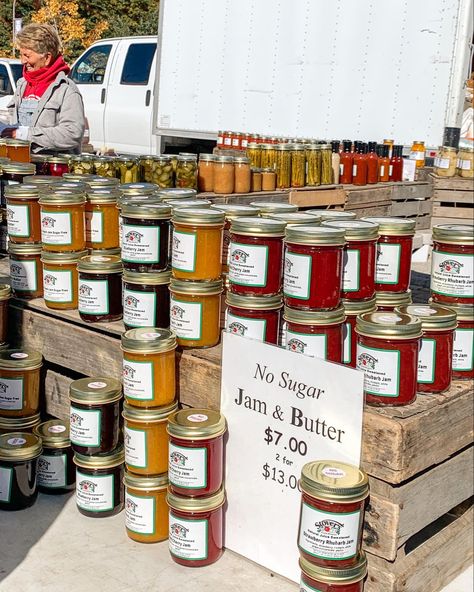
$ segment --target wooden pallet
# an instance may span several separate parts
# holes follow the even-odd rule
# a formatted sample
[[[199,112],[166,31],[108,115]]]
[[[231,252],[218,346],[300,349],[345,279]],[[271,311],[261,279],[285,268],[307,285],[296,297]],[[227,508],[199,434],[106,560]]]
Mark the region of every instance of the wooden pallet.
[[[442,178],[432,175],[433,183],[433,224],[438,223],[468,223],[473,221],[474,217],[474,181],[471,179],[465,179],[460,177]]]

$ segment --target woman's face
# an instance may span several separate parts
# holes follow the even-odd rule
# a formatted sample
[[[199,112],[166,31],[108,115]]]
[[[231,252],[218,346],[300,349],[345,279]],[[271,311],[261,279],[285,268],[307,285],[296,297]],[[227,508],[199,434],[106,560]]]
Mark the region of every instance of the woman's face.
[[[36,52],[31,49],[23,47],[20,47],[20,59],[22,63],[25,67],[27,71],[33,71],[50,65],[52,56],[50,53],[42,54]]]

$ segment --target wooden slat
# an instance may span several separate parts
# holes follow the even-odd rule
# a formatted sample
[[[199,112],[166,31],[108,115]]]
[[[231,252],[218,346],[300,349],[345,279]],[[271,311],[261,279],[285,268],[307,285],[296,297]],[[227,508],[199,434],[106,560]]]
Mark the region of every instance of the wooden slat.
[[[438,177],[433,174],[432,176],[433,182],[433,186],[435,190],[441,189],[454,190],[472,190],[472,179],[463,178],[458,176],[456,176],[449,178]]]
[[[442,217],[449,217],[459,219],[465,219],[470,220],[474,215],[474,209],[469,208],[453,207],[448,207],[433,205],[433,216]]]
[[[364,204],[352,206],[346,206],[344,211],[352,211],[356,213],[356,217],[359,218],[370,216],[388,216],[390,213],[391,203],[387,202],[384,204],[364,205]]]
[[[432,183],[424,183],[396,184],[392,186],[392,190],[391,199],[395,201],[398,200],[426,198],[431,198],[433,190],[432,187]]]
[[[344,189],[329,189],[327,190],[313,190],[299,191],[292,190],[289,194],[289,203],[301,206],[315,206],[336,205],[340,205],[344,204],[346,195]]]
[[[474,192],[471,184],[471,189],[468,191],[440,190],[434,190],[432,198],[434,202],[450,202],[459,203],[460,205],[469,204],[474,204]]]
[[[379,203],[391,202],[392,186],[385,186],[381,185],[370,189],[349,189],[345,187],[347,197],[346,202],[346,206],[365,205]]]
[[[406,217],[415,216],[423,214],[431,213],[432,209],[432,204],[431,200],[408,200],[406,201],[393,201],[391,207],[391,215],[396,216],[401,216]]]

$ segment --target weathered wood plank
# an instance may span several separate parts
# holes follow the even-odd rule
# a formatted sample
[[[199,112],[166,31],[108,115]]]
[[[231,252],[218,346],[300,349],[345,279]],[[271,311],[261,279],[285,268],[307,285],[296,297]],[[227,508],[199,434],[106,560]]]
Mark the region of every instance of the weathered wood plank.
[[[349,189],[345,186],[346,196],[346,205],[350,206],[361,205],[365,205],[379,203],[391,202],[392,186],[378,186],[370,189]]]
[[[471,189],[468,191],[444,190],[434,190],[432,198],[434,202],[446,202],[459,203],[460,205],[467,204],[474,204],[474,192],[471,185]]]
[[[307,191],[291,190],[289,194],[289,203],[296,205],[305,207],[312,206],[341,205],[345,203],[346,197],[345,191],[342,189],[331,189],[327,190],[316,190],[312,191],[308,190]]]
[[[440,217],[449,217],[459,219],[465,219],[470,220],[474,215],[474,209],[470,208],[458,207],[450,207],[440,206],[435,203],[433,206],[433,216]]]
[[[417,198],[430,198],[432,195],[432,191],[433,191],[431,183],[424,183],[403,184],[401,185],[397,184],[392,186],[392,194],[391,196],[392,200],[401,200]]]
[[[352,211],[356,213],[356,217],[359,218],[370,216],[388,216],[390,213],[391,203],[387,202],[383,204],[377,204],[369,205],[371,204],[347,205],[346,203],[345,211]]]
[[[432,204],[431,200],[411,200],[403,201],[401,200],[392,202],[391,209],[391,215],[396,216],[408,217],[431,213],[432,209]]]
[[[436,190],[440,189],[455,190],[472,190],[472,179],[463,178],[458,176],[451,177],[449,178],[439,177],[433,174],[432,173],[433,187]]]

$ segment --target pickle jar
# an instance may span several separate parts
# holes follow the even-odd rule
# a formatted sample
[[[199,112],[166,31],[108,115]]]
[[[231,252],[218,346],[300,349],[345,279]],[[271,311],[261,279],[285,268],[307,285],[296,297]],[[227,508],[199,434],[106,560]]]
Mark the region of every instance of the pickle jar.
[[[298,206],[289,203],[273,202],[259,201],[255,201],[250,203],[250,205],[258,209],[261,215],[265,214],[288,213],[296,213],[298,210]]]
[[[447,146],[443,146],[439,148],[439,155],[435,158],[434,165],[434,174],[440,177],[449,178],[454,176],[456,172],[457,162],[457,150],[455,147]]]
[[[292,153],[292,144],[276,144],[276,162],[275,169],[277,178],[276,185],[278,189],[288,189],[291,185],[291,175]]]
[[[43,450],[38,462],[38,487],[41,492],[51,494],[61,494],[74,490],[75,486],[75,469],[73,461],[73,453],[70,440],[69,420],[64,420],[55,419],[42,423],[33,429],[33,433],[42,439]]]
[[[238,156],[234,158],[234,193],[246,193],[250,192],[251,184],[251,174],[250,161],[248,157],[244,156]],[[262,178],[262,184],[263,182],[263,176]]]
[[[120,183],[123,184],[135,183],[139,182],[139,164],[137,158],[123,156],[116,158],[116,175],[119,180],[120,178]]]
[[[11,297],[11,287],[7,284],[0,284],[0,345],[5,343],[7,338],[8,322],[8,317],[9,301]]]
[[[46,306],[54,310],[74,310],[78,308],[78,276],[77,265],[80,259],[88,254],[85,249],[84,251],[57,253],[49,251],[43,251],[41,259],[43,266],[43,284],[44,298]]]
[[[84,194],[70,190],[52,190],[47,193],[43,193],[39,200],[41,211],[41,232],[43,249],[56,252],[71,251],[79,251],[85,249],[85,208],[86,198]]]
[[[185,281],[172,278],[170,285],[171,296],[170,301],[170,327],[176,333],[178,345],[182,347],[203,348],[217,345],[220,338],[220,317],[221,295],[223,291],[223,284],[222,279],[211,281]]]
[[[333,183],[332,153],[332,149],[331,144],[321,144],[321,185],[328,185]]]
[[[376,300],[377,311],[384,311],[393,312],[395,308],[400,306],[407,305],[412,303],[412,294],[410,288],[405,292],[400,293],[390,292],[376,292],[375,296]]]
[[[149,408],[137,408],[125,402],[123,407],[124,429],[125,463],[127,470],[135,474],[145,476],[159,475],[168,472],[168,443],[167,426],[169,416],[176,411],[178,404],[176,400],[169,404],[161,407]]]
[[[7,152],[6,156],[12,161],[17,162],[26,163],[30,163],[30,142],[27,140],[23,140],[11,139],[7,138],[6,142]]]
[[[116,170],[115,157],[105,155],[101,156],[96,156],[94,159],[94,174],[99,175],[102,177],[111,178],[116,176]]]
[[[86,248],[95,249],[111,249],[119,247],[119,227],[117,201],[121,194],[120,192],[114,189],[91,189],[86,191],[85,221],[86,243]]]
[[[252,168],[261,168],[261,144],[254,142],[250,142],[247,144],[246,153],[247,157],[250,159],[250,163]]]
[[[198,188],[200,192],[214,192],[214,174],[216,157],[212,154],[199,154],[198,173]]]
[[[373,298],[360,301],[354,300],[343,299],[342,303],[344,308],[346,319],[343,329],[343,363],[354,368],[356,367],[357,335],[355,331],[357,318],[359,314],[374,312],[377,310],[375,295]],[[387,295],[392,293],[383,293]]]
[[[457,164],[457,174],[464,178],[472,179],[474,176],[474,147],[461,147],[459,148]]]
[[[291,144],[291,187],[295,188],[299,188],[304,187],[305,183],[306,171],[306,163],[305,144]]]
[[[35,164],[28,164],[20,162],[8,162],[2,164],[1,168],[0,187],[0,202],[3,207],[5,203],[4,191],[7,186],[23,183],[27,177],[35,174]]]
[[[40,399],[40,390],[42,359],[41,353],[28,349],[7,349],[0,352],[0,413],[2,417],[23,418],[39,413]]]
[[[364,586],[364,580],[367,574],[367,562],[365,554],[361,551],[354,566],[344,568],[340,567],[330,568],[318,566],[308,561],[303,557],[300,557],[299,564],[301,569],[300,592],[309,592],[317,590],[323,592],[363,592]]]
[[[0,417],[0,434],[3,434],[17,431],[33,433],[35,427],[41,424],[41,416],[40,412],[35,414],[27,417],[22,418],[10,417]]]
[[[275,169],[276,163],[276,148],[274,144],[266,143],[260,143],[260,163],[251,166],[257,166],[260,168],[268,168]]]
[[[41,260],[42,247],[40,243],[36,243],[16,244],[10,243],[8,249],[10,264],[10,274],[12,291],[14,295],[24,299],[31,299],[38,298],[43,296],[43,276]]]
[[[234,192],[234,185],[235,181],[234,176],[234,160],[233,156],[219,155],[215,157],[214,168],[214,193],[219,194],[230,194]]]
[[[88,255],[80,259],[77,265],[79,275],[78,288],[78,308],[81,319],[86,322],[108,322],[122,319],[122,263],[119,256],[104,256]]]
[[[122,390],[120,382],[114,379],[105,377],[87,377],[71,382],[69,396],[70,402],[70,438],[73,451],[82,455],[95,455],[101,453],[110,453],[119,445],[120,429],[120,417]]]
[[[33,243],[41,241],[41,224],[40,219],[39,192],[37,186],[30,184],[19,184],[5,187],[5,195],[7,214],[7,220],[9,239],[11,243]]]
[[[172,331],[162,328],[148,328],[131,329],[122,334],[121,343],[123,354],[123,386],[125,399],[133,406],[142,408],[157,407],[172,404],[176,396],[175,362],[176,336]]]
[[[66,175],[90,175],[94,174],[94,162],[95,156],[91,154],[82,153],[84,154],[71,156],[69,164],[70,172]]]
[[[197,189],[197,155],[178,155],[177,160],[175,182],[176,188],[188,188]]]
[[[281,316],[281,310],[283,306],[282,296],[279,294],[272,296],[261,296],[241,295],[235,294],[229,291],[226,295],[226,299],[227,309],[225,319],[225,327],[226,331],[234,334],[264,342],[278,345]]]
[[[470,305],[466,305],[452,304],[448,306],[456,312],[458,325],[454,334],[452,372],[452,378],[458,380],[474,380],[474,308]]]
[[[311,186],[319,186],[321,183],[321,172],[322,160],[321,145],[318,144],[311,143],[305,146],[306,160],[306,185]]]
[[[156,184],[160,188],[172,188],[174,185],[174,174],[172,160],[171,156],[167,155],[159,155],[153,157],[152,161],[145,168],[142,164],[142,160],[140,160],[142,171],[142,180],[148,182]]]
[[[48,169],[48,174],[52,176],[58,177],[62,177],[63,174],[69,172],[69,158],[64,156],[56,156],[54,157],[47,157]]]
[[[123,321],[126,329],[157,326],[165,328],[169,328],[169,306],[170,300],[169,287],[171,272],[169,271],[143,273],[124,270],[123,278]]]

